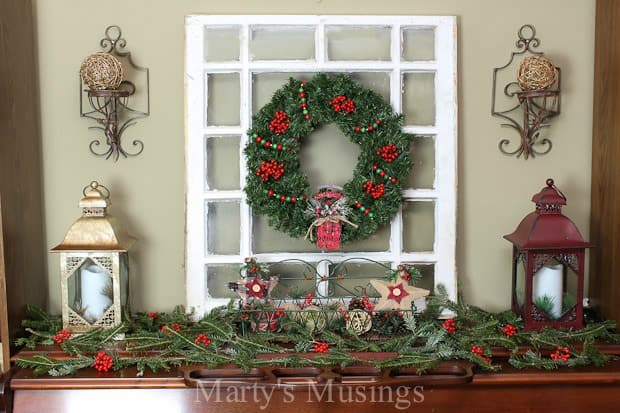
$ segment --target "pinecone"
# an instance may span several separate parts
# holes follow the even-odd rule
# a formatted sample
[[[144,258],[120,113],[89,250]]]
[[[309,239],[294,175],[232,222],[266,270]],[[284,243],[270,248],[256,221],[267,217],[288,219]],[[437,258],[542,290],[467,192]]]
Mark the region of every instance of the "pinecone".
[[[349,304],[349,310],[360,309],[364,310],[365,309],[365,305],[362,299],[360,298],[352,298]]]

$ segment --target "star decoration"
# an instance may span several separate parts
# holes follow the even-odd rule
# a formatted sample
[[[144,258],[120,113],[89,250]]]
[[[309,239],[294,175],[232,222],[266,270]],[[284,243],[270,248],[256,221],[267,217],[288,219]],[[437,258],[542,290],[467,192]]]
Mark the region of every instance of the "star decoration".
[[[279,281],[279,277],[275,276],[271,276],[267,279],[262,279],[258,277],[237,280],[229,283],[228,288],[239,295],[242,301],[242,304],[246,304],[247,302],[256,300],[261,301],[270,301],[272,291]]]
[[[260,299],[264,298],[266,290],[266,286],[262,283],[260,281],[257,276],[248,284],[246,284],[247,292],[248,297],[256,298],[260,298]]]
[[[419,288],[411,286],[398,275],[395,281],[391,281],[371,280],[370,283],[381,296],[374,309],[375,311],[388,310],[410,310],[414,301],[420,298],[427,296],[430,292],[429,290]]]

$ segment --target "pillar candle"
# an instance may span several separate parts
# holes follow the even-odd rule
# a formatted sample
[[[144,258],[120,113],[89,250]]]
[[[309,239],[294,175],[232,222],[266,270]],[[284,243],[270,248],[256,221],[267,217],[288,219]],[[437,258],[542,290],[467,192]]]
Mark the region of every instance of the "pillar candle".
[[[84,311],[83,317],[88,321],[92,323],[100,319],[106,310],[112,303],[111,298],[106,293],[112,288],[112,280],[105,270],[95,264],[90,265],[81,269],[81,295],[82,307]]]
[[[556,265],[545,265],[534,275],[533,282],[533,299],[535,300],[541,297],[546,296],[553,299],[553,305],[550,313],[553,317],[558,318],[561,316],[562,312],[563,274],[563,267],[560,263]]]

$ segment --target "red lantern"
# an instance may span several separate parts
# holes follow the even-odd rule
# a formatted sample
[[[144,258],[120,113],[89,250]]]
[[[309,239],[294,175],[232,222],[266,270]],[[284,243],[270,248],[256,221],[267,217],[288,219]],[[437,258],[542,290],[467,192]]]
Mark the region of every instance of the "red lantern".
[[[585,249],[592,246],[589,242],[585,241],[574,223],[561,212],[562,205],[566,205],[566,198],[554,184],[553,179],[547,179],[546,186],[531,199],[536,205],[536,210],[525,217],[514,232],[503,237],[513,244],[512,295],[512,310],[521,316],[524,321],[526,330],[538,330],[545,326],[560,328],[583,328],[583,294]]]

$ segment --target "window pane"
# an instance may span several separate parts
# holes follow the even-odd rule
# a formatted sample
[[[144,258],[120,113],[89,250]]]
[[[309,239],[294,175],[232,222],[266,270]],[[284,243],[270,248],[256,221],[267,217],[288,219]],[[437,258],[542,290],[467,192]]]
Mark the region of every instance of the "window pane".
[[[379,295],[370,284],[370,280],[384,277],[387,270],[382,264],[389,268],[389,263],[380,263],[362,262],[358,263],[352,262],[348,262],[339,265],[339,268],[330,270],[334,277],[330,279],[330,287],[329,285],[330,294],[337,297],[355,296],[359,297],[364,295],[375,296]]]
[[[353,252],[357,251],[364,252],[374,252],[389,251],[389,241],[391,230],[390,225],[387,224],[382,226],[373,234],[366,239],[344,244],[341,246],[341,250],[345,252]]]
[[[434,201],[414,201],[412,202],[405,202],[403,206],[403,246],[405,252],[416,252],[433,251],[434,239],[434,211],[435,205]]]
[[[360,148],[341,132],[336,124],[326,124],[317,129],[308,136],[304,138],[299,157],[301,171],[307,175],[312,191],[316,191],[321,185],[335,185],[342,186],[353,177],[353,173],[360,153]]]
[[[434,60],[434,28],[405,28],[402,33],[403,41],[403,60],[411,61],[422,60]]]
[[[232,190],[240,188],[239,155],[239,146],[240,138],[235,136],[228,137],[210,137],[206,138],[207,187],[207,189]]]
[[[275,92],[288,83],[289,79],[292,77],[299,80],[309,80],[315,75],[311,73],[301,73],[290,72],[286,73],[257,73],[252,75],[252,113],[255,114],[266,104],[270,102]]]
[[[424,73],[407,73],[403,75],[403,113],[406,125],[435,125],[435,73],[422,72]]]
[[[430,189],[434,188],[435,174],[435,140],[434,136],[416,136],[413,140],[410,146],[409,157],[414,163],[406,182],[403,188],[426,189]]]
[[[315,43],[314,37],[315,31],[313,27],[282,28],[272,27],[261,27],[252,29],[250,43],[250,58],[253,60],[307,60],[314,59],[315,55],[314,47]]]
[[[409,264],[416,268],[421,274],[421,279],[415,283],[415,287],[427,289],[433,292],[435,288],[434,283],[434,278],[435,264]]]
[[[240,86],[238,73],[227,73],[223,74],[208,74],[208,92],[207,123],[209,126],[220,125],[239,125],[240,121],[239,109],[240,103]]]
[[[238,201],[222,201],[218,202],[207,202],[207,221],[208,235],[207,244],[208,254],[239,254],[240,242],[240,205]]]
[[[252,235],[253,241],[253,249],[254,253],[291,252],[317,252],[316,247],[309,241],[302,238],[293,238],[282,232],[276,230],[269,226],[267,217],[261,216],[253,215],[253,231]]]
[[[339,26],[326,26],[328,59],[331,60],[390,60],[390,27],[361,27]]]
[[[232,291],[228,287],[228,283],[241,279],[239,271],[240,265],[236,264],[229,265],[210,265],[205,268],[206,278],[206,283],[209,296],[213,298],[239,298],[238,294]]]
[[[238,25],[233,27],[227,27],[214,29],[206,28],[205,31],[205,60],[210,61],[238,61],[240,53],[239,34],[239,29]]]
[[[310,292],[314,295],[316,288],[316,276],[315,263],[305,263],[294,260],[283,262],[270,265],[270,274],[279,277],[279,281],[272,293],[272,298],[303,298],[306,293]]]
[[[373,90],[379,94],[388,102],[390,102],[391,91],[390,78],[389,73],[383,72],[355,72],[350,74],[351,78],[358,82],[364,87]]]

